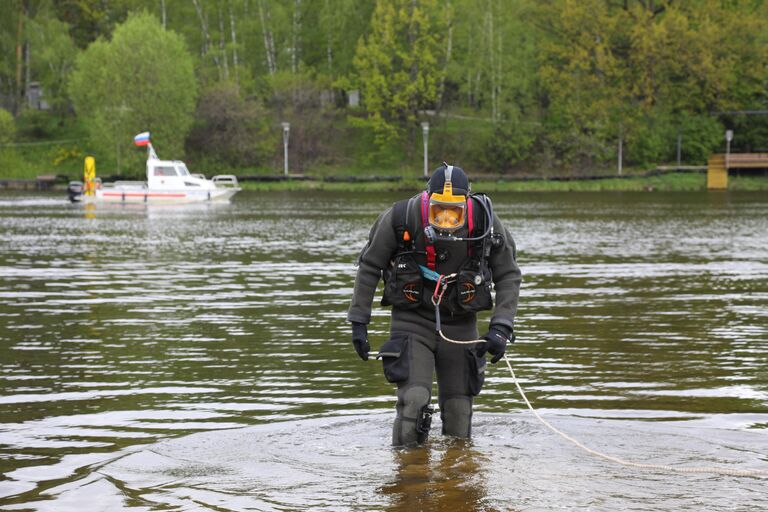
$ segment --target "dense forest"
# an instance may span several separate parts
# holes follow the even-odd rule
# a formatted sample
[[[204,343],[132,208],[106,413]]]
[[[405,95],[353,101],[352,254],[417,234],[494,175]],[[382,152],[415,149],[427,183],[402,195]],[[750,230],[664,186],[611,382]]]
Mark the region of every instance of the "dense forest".
[[[193,166],[210,170],[236,169],[243,173],[276,173],[282,166],[282,122],[290,122],[291,171],[310,173],[369,173],[412,172],[421,170],[422,124],[428,121],[430,157],[488,174],[587,173],[616,168],[620,150],[623,165],[640,169],[663,163],[703,164],[711,152],[724,150],[724,130],[733,129],[735,150],[768,150],[768,6],[761,0],[28,0],[2,0],[0,22],[0,176],[29,172],[72,173],[86,154],[95,154],[102,167],[123,174],[141,174],[144,153],[131,146],[133,134],[149,130],[161,158],[184,158]]]

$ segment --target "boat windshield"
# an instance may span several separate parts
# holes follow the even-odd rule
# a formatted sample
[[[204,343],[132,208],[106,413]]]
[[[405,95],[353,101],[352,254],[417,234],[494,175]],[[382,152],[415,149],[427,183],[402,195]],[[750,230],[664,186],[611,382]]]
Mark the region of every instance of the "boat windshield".
[[[190,174],[185,164],[182,163],[177,165],[177,168],[180,176],[189,176]]]
[[[176,170],[171,166],[158,166],[154,168],[154,176],[177,176]]]

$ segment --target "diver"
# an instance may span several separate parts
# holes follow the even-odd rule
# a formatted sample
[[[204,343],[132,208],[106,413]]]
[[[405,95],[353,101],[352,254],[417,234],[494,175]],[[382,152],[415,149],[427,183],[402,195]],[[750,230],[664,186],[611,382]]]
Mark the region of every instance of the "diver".
[[[485,378],[486,352],[492,355],[491,364],[503,358],[508,342],[514,341],[514,323],[522,275],[516,261],[516,247],[511,235],[493,212],[491,200],[485,194],[470,194],[470,182],[461,168],[443,163],[431,176],[426,191],[397,203],[380,215],[370,231],[369,238],[359,257],[353,295],[346,319],[352,324],[352,345],[361,359],[368,360],[370,348],[367,333],[374,296],[379,280],[384,279],[383,306],[392,306],[390,337],[380,348],[377,358],[382,358],[385,379],[397,385],[397,400],[392,442],[394,446],[417,446],[427,441],[432,416],[431,397],[433,373],[437,375],[439,408],[443,435],[470,439],[473,399],[480,392]],[[493,310],[487,332],[479,342],[462,344],[455,341],[478,340],[477,313],[484,310]],[[495,289],[495,308],[492,294]]]

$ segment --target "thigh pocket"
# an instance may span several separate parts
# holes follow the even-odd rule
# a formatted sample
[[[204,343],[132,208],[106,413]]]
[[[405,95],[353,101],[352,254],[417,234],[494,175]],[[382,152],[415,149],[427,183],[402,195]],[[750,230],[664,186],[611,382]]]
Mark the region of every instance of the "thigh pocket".
[[[465,353],[468,360],[468,389],[470,395],[475,396],[479,394],[484,383],[486,367],[486,360],[484,356],[478,356],[477,352],[475,348],[470,348]]]
[[[389,340],[381,347],[376,359],[382,359],[384,375],[389,382],[394,383],[405,382],[409,376],[409,359],[408,355],[409,345],[408,334],[393,334]]]

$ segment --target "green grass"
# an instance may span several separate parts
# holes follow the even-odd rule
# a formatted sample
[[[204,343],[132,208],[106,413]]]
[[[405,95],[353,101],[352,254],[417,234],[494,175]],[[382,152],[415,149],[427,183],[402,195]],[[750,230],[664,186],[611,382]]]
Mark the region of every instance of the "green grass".
[[[626,191],[687,191],[704,190],[706,186],[706,176],[702,173],[671,173],[648,177],[637,176],[624,178],[584,179],[562,181],[546,180],[512,181],[480,182],[474,187],[478,190],[505,191]],[[768,179],[765,184],[768,189]]]
[[[529,180],[478,180],[473,182],[473,190],[488,192],[502,192],[509,191],[530,192],[563,191],[698,191],[706,189],[706,175],[702,173],[686,173],[667,173],[660,176],[558,181],[541,179]],[[275,191],[298,190],[361,191],[417,191],[423,189],[425,182],[421,179],[405,179],[395,182],[329,182],[318,180],[295,180],[272,182],[243,182],[242,187],[247,190]],[[768,178],[758,177],[732,177],[730,185],[732,190],[768,190]]]
[[[86,155],[79,141],[60,143],[24,144],[13,147],[0,147],[0,178],[11,179],[34,179],[40,175],[65,175],[72,179],[80,177],[83,171],[83,162]]]
[[[316,180],[293,180],[269,182],[256,182],[248,181],[239,183],[244,190],[265,191],[314,191],[318,190],[329,191],[370,192],[403,191],[411,191],[416,192],[424,188],[424,180],[409,179],[395,182],[389,181],[353,182],[335,182]]]
[[[768,191],[768,176],[740,176],[736,177],[732,176],[729,179],[729,190],[744,191]]]

